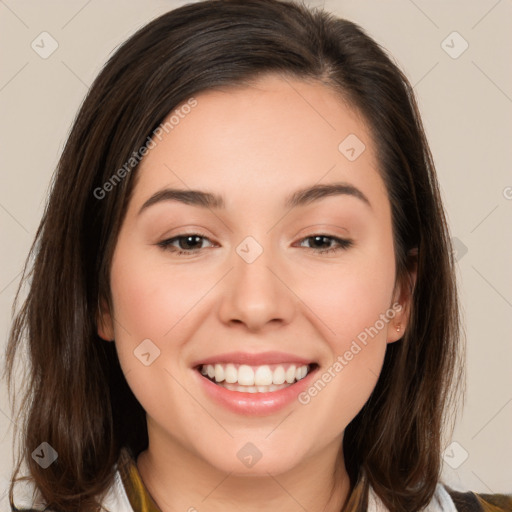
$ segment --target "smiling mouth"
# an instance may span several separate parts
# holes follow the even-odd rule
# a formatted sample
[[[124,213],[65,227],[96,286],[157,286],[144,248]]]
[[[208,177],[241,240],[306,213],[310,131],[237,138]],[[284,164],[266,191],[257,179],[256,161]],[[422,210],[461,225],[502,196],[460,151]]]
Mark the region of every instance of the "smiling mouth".
[[[251,393],[261,393],[274,392],[291,386],[301,380],[318,367],[318,364],[314,363],[303,365],[288,363],[252,366],[243,364],[227,363],[218,363],[200,365],[196,368],[203,377],[220,386],[232,391]]]

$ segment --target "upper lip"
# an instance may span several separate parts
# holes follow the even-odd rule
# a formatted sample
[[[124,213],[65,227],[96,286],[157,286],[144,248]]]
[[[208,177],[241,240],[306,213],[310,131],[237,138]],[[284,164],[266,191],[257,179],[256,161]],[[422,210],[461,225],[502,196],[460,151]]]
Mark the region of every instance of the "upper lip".
[[[306,365],[314,363],[313,360],[304,358],[293,354],[275,351],[270,351],[268,352],[255,353],[239,352],[233,352],[220,354],[199,360],[193,363],[192,366],[196,367],[209,364],[224,363],[245,364],[251,366],[256,366],[268,364],[290,363],[295,364]]]

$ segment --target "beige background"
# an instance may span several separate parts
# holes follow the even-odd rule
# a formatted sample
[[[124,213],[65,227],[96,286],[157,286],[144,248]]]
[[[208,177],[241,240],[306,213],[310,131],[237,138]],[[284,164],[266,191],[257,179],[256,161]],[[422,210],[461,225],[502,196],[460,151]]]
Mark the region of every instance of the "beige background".
[[[451,445],[445,454],[444,481],[457,488],[486,492],[512,492],[512,355],[511,332],[512,302],[512,229],[512,184],[511,161],[512,127],[511,0],[448,1],[407,0],[309,1],[360,24],[379,42],[389,50],[415,87],[437,168],[451,228],[458,250],[458,274],[467,335],[468,379],[465,409],[458,420]],[[0,91],[1,124],[0,223],[1,234],[0,297],[1,344],[5,344],[11,316],[10,309],[25,258],[39,222],[53,171],[78,107],[92,81],[114,48],[150,19],[187,2],[154,0],[107,1],[49,1],[0,0],[0,46],[1,52]],[[0,510],[8,510],[4,491],[11,465],[12,420],[3,382],[0,398]],[[48,32],[59,46],[46,60],[33,50],[30,43],[40,41],[42,32]]]

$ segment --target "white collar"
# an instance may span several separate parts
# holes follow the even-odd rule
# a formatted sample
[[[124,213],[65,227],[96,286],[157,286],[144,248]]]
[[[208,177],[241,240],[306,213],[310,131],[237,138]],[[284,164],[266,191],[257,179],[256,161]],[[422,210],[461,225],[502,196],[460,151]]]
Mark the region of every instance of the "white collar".
[[[438,483],[432,500],[424,510],[424,512],[458,512],[449,494],[441,483]],[[381,500],[377,495],[371,486],[370,486],[367,512],[389,512]]]

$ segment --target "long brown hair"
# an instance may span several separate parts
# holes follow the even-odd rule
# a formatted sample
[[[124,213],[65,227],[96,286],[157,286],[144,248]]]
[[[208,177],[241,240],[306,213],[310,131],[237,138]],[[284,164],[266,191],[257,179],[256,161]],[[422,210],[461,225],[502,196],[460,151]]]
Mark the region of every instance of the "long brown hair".
[[[442,438],[449,404],[456,404],[456,379],[463,375],[457,293],[451,245],[433,162],[411,85],[386,52],[357,25],[321,10],[311,10],[302,5],[276,0],[210,0],[183,6],[155,19],[127,40],[108,61],[90,89],[77,116],[58,165],[49,199],[25,268],[16,303],[24,282],[28,287],[27,297],[15,317],[8,344],[6,371],[11,392],[14,384],[16,354],[27,358],[24,385],[20,407],[21,451],[13,482],[23,462],[27,463],[31,478],[51,509],[60,512],[98,510],[97,498],[112,484],[115,467],[124,446],[136,455],[148,445],[145,412],[132,393],[119,366],[114,344],[99,339],[96,324],[101,299],[110,305],[109,270],[114,247],[136,177],[137,165],[125,166],[172,110],[201,91],[224,86],[243,85],[269,72],[322,83],[334,89],[358,111],[370,126],[392,210],[397,280],[405,280],[414,264],[417,268],[410,322],[403,339],[388,346],[382,372],[371,397],[346,429],[342,448],[351,483],[363,482],[364,492],[350,501],[360,512],[365,509],[370,484],[391,511],[412,512],[429,503],[440,475]],[[58,461],[43,470],[30,455],[44,440],[58,452]],[[99,192],[124,165],[125,171],[108,193]]]

